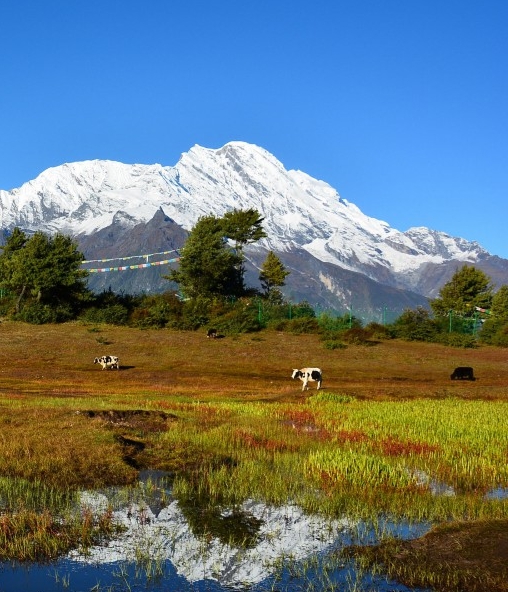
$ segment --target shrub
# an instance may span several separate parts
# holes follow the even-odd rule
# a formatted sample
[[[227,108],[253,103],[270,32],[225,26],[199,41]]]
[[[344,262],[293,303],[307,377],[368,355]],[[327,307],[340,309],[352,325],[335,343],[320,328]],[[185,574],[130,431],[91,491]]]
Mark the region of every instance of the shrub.
[[[181,316],[171,318],[168,323],[168,327],[184,330],[195,330],[208,324],[210,315],[209,311],[211,304],[210,300],[203,297],[185,301],[183,303]]]
[[[221,316],[213,318],[210,323],[221,332],[229,334],[234,334],[256,332],[263,328],[258,318],[256,311],[251,307],[244,307],[243,310],[234,309],[228,313]]]
[[[49,323],[61,323],[69,321],[77,317],[70,304],[64,303],[53,306],[43,303],[34,301],[26,304],[18,313],[11,311],[11,319],[37,325]]]
[[[436,337],[435,341],[452,347],[463,348],[476,348],[478,345],[475,336],[468,334],[455,333],[451,332],[453,333],[440,334]]]
[[[230,335],[234,334],[247,333],[251,333],[259,331],[263,328],[257,320],[252,318],[244,317],[242,318],[237,316],[229,322],[223,322],[217,327],[220,331]]]
[[[141,297],[139,301],[134,307],[129,319],[130,324],[142,328],[162,328],[167,326],[172,323],[177,325],[182,316],[183,303],[178,298],[174,292],[165,292],[167,293],[145,296]]]
[[[274,320],[267,323],[267,328],[275,331],[279,331],[281,332],[285,331],[287,319],[277,319],[279,320]]]
[[[37,325],[49,323],[54,323],[58,322],[57,310],[46,304],[43,304],[34,302],[24,306],[20,312],[14,315],[14,320],[23,321],[28,323]]]
[[[320,332],[320,334],[321,340],[326,341],[342,341],[342,338],[345,330],[343,329],[341,330],[331,330],[324,332]]]
[[[3,294],[0,300],[0,316],[13,317],[16,305],[16,298],[9,294]]]
[[[340,341],[334,340],[326,340],[323,345],[325,349],[331,350],[340,349],[344,349],[348,346]]]
[[[498,330],[490,339],[490,344],[501,347],[508,347],[508,324]]]
[[[503,320],[499,321],[496,319],[487,319],[483,325],[480,334],[481,341],[485,343],[502,347],[508,347],[508,325]]]
[[[289,320],[281,321],[277,324],[277,330],[295,334],[302,334],[319,333],[319,325],[317,319],[309,317],[301,317],[299,318],[294,318]]]
[[[315,318],[315,312],[311,305],[307,301],[303,301],[295,305],[291,305],[289,312],[292,319],[301,318],[305,317],[306,318]]]
[[[273,327],[278,322],[285,321],[291,318],[293,311],[291,306],[287,304],[275,304],[267,300],[258,300],[253,303],[258,306],[259,315],[263,323],[267,326]]]
[[[354,345],[364,345],[370,342],[371,337],[371,333],[367,330],[359,327],[355,327],[347,330],[343,332],[342,337],[346,343]]]
[[[392,327],[394,335],[399,338],[411,341],[421,341],[430,342],[437,341],[439,330],[435,321],[430,318],[430,312],[422,307],[418,307],[414,310],[409,309],[403,312],[401,316],[396,320]]]
[[[355,317],[348,314],[346,314],[340,317],[333,317],[327,314],[322,314],[319,318],[319,325],[320,329],[323,334],[336,334],[345,330],[360,327],[362,326],[361,321]]]
[[[370,332],[373,339],[392,339],[394,335],[392,329],[389,327],[375,322],[371,322],[364,328]]]
[[[83,321],[87,323],[96,324],[126,325],[128,321],[129,313],[128,309],[124,306],[120,304],[114,304],[103,308],[91,307],[84,311],[80,318]]]

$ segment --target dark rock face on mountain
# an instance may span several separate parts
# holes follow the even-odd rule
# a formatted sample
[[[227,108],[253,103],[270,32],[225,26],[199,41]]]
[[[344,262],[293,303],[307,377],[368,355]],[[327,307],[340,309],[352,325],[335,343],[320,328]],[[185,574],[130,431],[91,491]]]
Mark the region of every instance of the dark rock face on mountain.
[[[319,310],[326,311],[332,310],[343,314],[350,313],[359,318],[381,322],[388,311],[392,319],[405,309],[420,306],[428,307],[428,299],[424,296],[408,290],[399,289],[373,280],[361,273],[343,269],[330,263],[320,261],[304,250],[296,250],[277,254],[291,274],[287,277],[284,293],[293,302],[307,301]],[[247,267],[247,277],[251,285],[256,285],[260,267],[266,255],[265,251],[249,252],[251,265]]]
[[[155,265],[160,261],[177,258],[179,249],[184,245],[188,233],[159,209],[151,220],[131,226],[124,216],[117,215],[110,227],[102,229],[91,235],[83,235],[76,237],[80,248],[87,259],[93,261],[85,266],[90,269],[108,268],[113,270],[108,272],[94,272],[89,275],[88,285],[94,291],[99,292],[110,289],[118,293],[133,294],[162,292],[177,287],[162,277],[168,274],[171,267],[178,264]],[[130,267],[151,263],[151,267],[130,269],[119,271],[117,267]],[[145,255],[154,254],[150,257],[133,257],[133,254]]]

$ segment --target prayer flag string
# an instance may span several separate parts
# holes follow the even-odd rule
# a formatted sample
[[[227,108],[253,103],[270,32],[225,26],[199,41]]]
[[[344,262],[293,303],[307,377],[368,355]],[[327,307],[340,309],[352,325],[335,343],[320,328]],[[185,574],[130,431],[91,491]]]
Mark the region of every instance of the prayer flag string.
[[[132,265],[115,267],[87,269],[85,270],[91,273],[100,273],[116,271],[122,271],[129,270],[146,268],[154,266],[164,265],[176,262],[180,260],[180,257],[164,260]]]
[[[127,260],[137,258],[145,258],[148,263],[148,258],[153,256],[164,255],[176,252],[177,254],[178,252],[176,249],[168,251],[139,255],[112,258],[104,259],[86,260],[81,263],[83,264],[98,263],[102,263],[111,261],[122,260]]]

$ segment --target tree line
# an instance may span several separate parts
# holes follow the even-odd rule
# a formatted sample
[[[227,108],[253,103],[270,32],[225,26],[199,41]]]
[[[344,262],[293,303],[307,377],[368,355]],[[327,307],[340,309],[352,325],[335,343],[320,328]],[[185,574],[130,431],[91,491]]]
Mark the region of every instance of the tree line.
[[[289,272],[275,253],[269,252],[259,271],[260,290],[245,284],[245,247],[267,237],[262,225],[263,219],[255,209],[229,211],[221,217],[211,215],[200,217],[190,233],[182,249],[179,267],[163,277],[178,287],[162,294],[152,295],[135,295],[115,294],[108,290],[97,295],[87,288],[88,271],[81,267],[84,257],[72,237],[58,233],[52,236],[37,232],[29,236],[17,227],[10,234],[0,252],[0,315],[13,319],[33,323],[63,322],[78,319],[91,323],[129,324],[141,327],[166,327],[178,329],[196,329],[213,324],[223,331],[237,333],[271,327],[299,332],[312,331],[320,332],[329,347],[340,346],[340,338],[348,333],[351,340],[364,341],[376,334],[413,340],[438,341],[461,346],[472,346],[479,341],[508,347],[508,286],[503,285],[496,292],[489,277],[474,266],[465,265],[456,271],[451,280],[442,287],[437,298],[429,300],[429,308],[406,309],[390,326],[371,323],[364,327],[358,319],[347,315],[333,318],[326,314],[318,315],[307,302],[291,303],[285,300],[282,290]],[[460,330],[456,321],[461,318]]]

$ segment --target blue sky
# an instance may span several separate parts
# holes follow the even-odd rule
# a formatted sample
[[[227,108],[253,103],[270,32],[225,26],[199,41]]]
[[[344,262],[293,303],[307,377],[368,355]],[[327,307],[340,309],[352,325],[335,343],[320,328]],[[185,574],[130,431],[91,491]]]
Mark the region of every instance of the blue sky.
[[[31,180],[47,168],[69,162],[99,158],[131,163],[172,165],[195,144],[215,149],[232,140],[251,142],[268,150],[289,169],[298,169],[327,182],[367,215],[384,220],[399,231],[420,225],[478,242],[493,254],[508,258],[505,218],[508,208],[508,4],[505,0],[291,0],[136,0],[4,0],[0,5],[0,189],[9,190]]]

